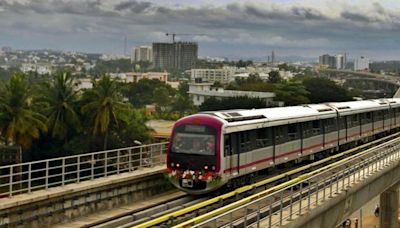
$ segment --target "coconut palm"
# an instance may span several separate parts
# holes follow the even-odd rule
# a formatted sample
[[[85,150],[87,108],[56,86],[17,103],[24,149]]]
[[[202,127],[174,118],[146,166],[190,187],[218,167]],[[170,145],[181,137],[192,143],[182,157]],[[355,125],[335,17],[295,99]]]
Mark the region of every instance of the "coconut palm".
[[[6,145],[18,144],[25,148],[29,147],[31,144],[33,139],[39,138],[41,132],[47,131],[46,123],[46,117],[35,110],[35,99],[32,87],[27,81],[24,74],[18,73],[11,76],[10,81],[0,84],[0,135],[4,138]]]
[[[93,124],[93,134],[101,133],[104,137],[104,142],[103,147],[105,151],[107,148],[107,144],[109,129],[111,124],[118,125],[119,116],[118,115],[119,112],[129,111],[127,103],[123,103],[123,98],[118,89],[116,81],[110,78],[110,76],[105,75],[98,81],[93,81],[93,88],[85,91],[82,100],[83,100],[82,113],[86,114],[91,116],[91,120]]]
[[[76,111],[77,95],[77,89],[74,83],[73,79],[70,74],[60,72],[56,74],[53,80],[42,85],[43,91],[42,101],[46,104],[45,112],[48,117],[47,124],[53,138],[64,139],[66,142],[68,134],[71,130],[80,128],[80,122],[79,117]]]

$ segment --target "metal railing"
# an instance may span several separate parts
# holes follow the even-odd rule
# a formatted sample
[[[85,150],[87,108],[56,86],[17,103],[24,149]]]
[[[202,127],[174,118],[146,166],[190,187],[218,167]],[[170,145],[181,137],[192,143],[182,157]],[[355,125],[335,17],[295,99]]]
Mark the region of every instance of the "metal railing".
[[[377,148],[372,148],[360,158],[360,157],[351,158],[339,166],[319,172],[300,181],[291,184],[269,194],[216,216],[191,227],[235,227],[240,226],[249,227],[279,227],[289,222],[300,215],[316,207],[335,195],[338,194],[354,185],[355,183],[359,183],[371,175],[380,171],[387,166],[395,164],[400,160],[400,140],[396,140],[395,143],[385,143]]]
[[[160,143],[130,147],[90,153],[64,157],[4,166],[0,166],[0,197],[10,197],[17,194],[28,193],[38,190],[58,186],[62,186],[72,183],[78,183],[82,181],[91,180],[102,177],[106,177],[111,175],[134,171],[146,167],[152,167],[165,164],[165,154],[168,144],[168,142]]]

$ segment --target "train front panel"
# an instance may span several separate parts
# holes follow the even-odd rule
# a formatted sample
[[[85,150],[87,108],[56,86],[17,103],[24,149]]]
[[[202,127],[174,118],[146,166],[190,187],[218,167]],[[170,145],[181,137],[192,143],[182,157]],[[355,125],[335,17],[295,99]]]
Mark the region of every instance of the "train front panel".
[[[224,122],[210,115],[200,114],[189,116],[177,121],[174,126],[170,143],[167,155],[167,164],[168,176],[171,182],[178,188],[191,194],[202,194],[213,191],[220,187],[226,182],[221,174],[221,133]]]

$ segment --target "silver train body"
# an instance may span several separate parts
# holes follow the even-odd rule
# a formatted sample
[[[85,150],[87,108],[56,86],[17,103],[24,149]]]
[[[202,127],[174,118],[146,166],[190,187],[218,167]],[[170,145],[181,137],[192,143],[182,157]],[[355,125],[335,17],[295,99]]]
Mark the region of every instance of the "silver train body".
[[[217,189],[234,180],[238,180],[258,172],[284,163],[315,159],[316,154],[323,151],[334,152],[339,150],[341,146],[354,144],[364,141],[368,141],[379,135],[398,130],[400,126],[400,99],[394,99],[370,100],[321,104],[248,110],[237,110],[209,112],[190,116],[177,121],[174,128],[167,159],[167,167],[173,184],[180,189],[192,194],[203,194]],[[201,148],[191,152],[193,148],[185,150],[176,145],[181,138],[190,143],[200,138],[214,138],[215,147],[212,152],[205,153]],[[204,126],[208,127],[207,134],[198,129]]]

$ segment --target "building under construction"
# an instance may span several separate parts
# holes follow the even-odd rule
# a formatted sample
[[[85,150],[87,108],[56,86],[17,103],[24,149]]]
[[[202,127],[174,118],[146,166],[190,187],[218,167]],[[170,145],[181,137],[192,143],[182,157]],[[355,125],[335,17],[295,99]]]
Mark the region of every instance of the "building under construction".
[[[153,43],[152,45],[153,55],[153,59],[154,67],[162,70],[166,69],[167,70],[185,70],[190,69],[194,67],[196,63],[198,54],[198,44],[194,42],[175,42],[171,43]]]

